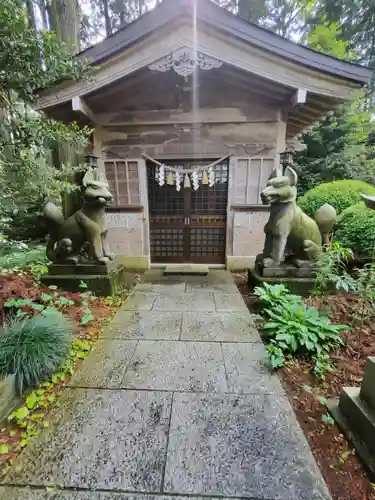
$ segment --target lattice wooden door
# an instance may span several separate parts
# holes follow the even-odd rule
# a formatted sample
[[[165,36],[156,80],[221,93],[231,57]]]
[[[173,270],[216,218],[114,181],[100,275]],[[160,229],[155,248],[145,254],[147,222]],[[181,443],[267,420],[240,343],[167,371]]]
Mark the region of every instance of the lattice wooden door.
[[[156,172],[153,164],[148,164],[148,183],[150,230],[151,262],[160,263],[181,262],[221,264],[225,262],[226,229],[228,181],[228,162],[226,161],[214,167],[215,177],[215,186],[200,185],[198,190],[183,188],[178,192],[174,186],[165,185],[160,187],[155,177]],[[191,162],[184,162],[179,165],[184,168],[190,168],[195,164]],[[175,167],[178,162],[171,162]]]

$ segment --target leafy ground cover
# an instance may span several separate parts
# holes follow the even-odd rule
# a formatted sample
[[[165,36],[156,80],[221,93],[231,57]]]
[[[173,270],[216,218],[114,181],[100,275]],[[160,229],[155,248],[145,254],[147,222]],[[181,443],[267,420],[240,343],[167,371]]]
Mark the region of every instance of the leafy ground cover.
[[[283,367],[277,370],[298,419],[334,500],[375,500],[375,491],[352,447],[334,423],[327,411],[326,404],[328,399],[339,397],[342,386],[359,386],[363,375],[364,366],[368,356],[375,356],[375,311],[370,305],[358,319],[358,311],[363,309],[363,300],[358,296],[347,292],[339,295],[310,297],[305,301],[308,306],[314,306],[325,314],[330,314],[333,324],[347,324],[351,326],[350,330],[341,332],[343,344],[332,351],[330,358],[334,365],[334,371],[326,371],[323,380],[314,375],[314,361],[307,361],[295,358],[287,360]],[[247,274],[237,274],[236,279],[237,285],[251,313],[258,312],[259,298],[249,292],[246,282]]]
[[[0,324],[4,324],[10,315],[22,319],[47,313],[53,309],[58,311],[72,324],[73,335],[67,359],[52,376],[42,380],[38,386],[25,392],[21,399],[20,405],[9,417],[0,429],[0,474],[4,475],[12,464],[15,458],[29,442],[31,438],[38,434],[42,429],[49,426],[48,413],[51,407],[59,404],[59,395],[81,363],[87,357],[103,328],[107,325],[126,296],[98,298],[91,294],[82,282],[82,292],[78,293],[63,292],[54,287],[47,287],[35,281],[35,277],[25,272],[20,271],[0,275]]]

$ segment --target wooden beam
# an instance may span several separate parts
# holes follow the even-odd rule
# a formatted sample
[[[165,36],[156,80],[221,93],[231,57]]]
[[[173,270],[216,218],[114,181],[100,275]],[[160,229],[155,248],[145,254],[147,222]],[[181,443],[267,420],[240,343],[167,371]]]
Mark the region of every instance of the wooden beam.
[[[302,88],[299,88],[294,94],[291,99],[292,105],[295,106],[302,104],[305,104],[307,100],[307,90]]]
[[[253,75],[245,74],[240,71],[230,67],[223,66],[220,70],[220,72],[222,75],[234,80],[236,82],[241,82],[243,86],[252,91],[256,89],[260,92],[267,93],[269,97],[273,97],[275,99],[285,99],[291,91],[283,86],[279,84],[271,82],[256,75],[252,74]],[[228,81],[225,82],[229,83]]]
[[[129,92],[130,90],[136,88],[137,92],[141,86],[145,81],[152,80],[156,76],[150,71],[147,73],[143,73],[137,72],[119,81],[117,81],[105,87],[100,88],[93,93],[88,96],[90,104],[95,103],[95,109],[97,104],[99,106],[104,102],[111,98],[117,94],[121,97],[125,95],[131,95],[135,92]]]
[[[93,124],[99,124],[99,120],[98,118],[87,105],[83,99],[79,96],[74,96],[71,101],[72,103],[72,108],[75,112],[85,116],[86,117],[90,119]]]

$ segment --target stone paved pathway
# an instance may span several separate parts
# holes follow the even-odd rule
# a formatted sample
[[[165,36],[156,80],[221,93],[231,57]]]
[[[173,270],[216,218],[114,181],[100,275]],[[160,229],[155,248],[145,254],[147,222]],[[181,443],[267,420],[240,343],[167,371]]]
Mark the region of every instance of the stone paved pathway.
[[[142,281],[119,313],[60,399],[60,405],[52,414],[53,424],[28,446],[0,489],[0,500],[172,500],[189,498],[195,500],[203,496],[260,500],[326,500],[330,498],[305,439],[277,377],[269,373],[263,344],[230,274],[225,271],[212,271],[208,277],[166,278],[158,270],[144,274]],[[58,487],[62,491],[47,494],[46,487]]]

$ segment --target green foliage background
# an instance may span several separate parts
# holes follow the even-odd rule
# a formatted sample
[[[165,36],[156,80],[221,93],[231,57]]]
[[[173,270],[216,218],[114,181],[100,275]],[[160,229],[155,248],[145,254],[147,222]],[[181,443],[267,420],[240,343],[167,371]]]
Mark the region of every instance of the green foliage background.
[[[66,125],[49,118],[41,112],[35,112],[32,107],[37,97],[37,91],[62,80],[81,78],[84,74],[85,65],[82,61],[73,59],[64,45],[60,44],[53,33],[44,30],[38,31],[29,25],[25,5],[21,0],[3,0],[0,4],[0,181],[1,188],[0,207],[0,232],[6,231],[16,218],[20,219],[19,229],[29,228],[31,219],[39,213],[46,199],[60,200],[60,190],[69,185],[70,166],[58,171],[52,167],[51,157],[53,148],[57,141],[68,143],[81,150],[85,147],[89,132],[88,128],[81,130],[77,124]]]
[[[367,259],[374,259],[375,255],[374,249],[375,243],[375,210],[370,209],[365,206],[364,202],[359,202],[343,211],[339,218],[334,231],[334,239],[341,242],[345,246],[351,248],[357,257]]]
[[[375,187],[363,181],[357,180],[340,180],[318,185],[299,198],[297,202],[301,209],[310,216],[313,216],[318,209],[325,203],[331,204],[339,214],[348,207],[361,201],[361,193],[372,195],[375,195]]]

